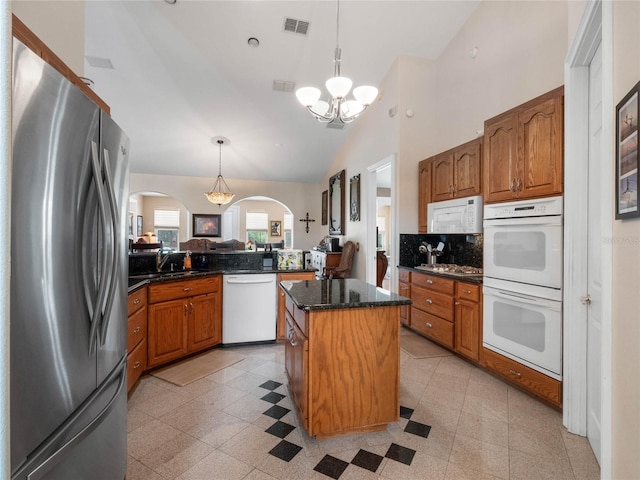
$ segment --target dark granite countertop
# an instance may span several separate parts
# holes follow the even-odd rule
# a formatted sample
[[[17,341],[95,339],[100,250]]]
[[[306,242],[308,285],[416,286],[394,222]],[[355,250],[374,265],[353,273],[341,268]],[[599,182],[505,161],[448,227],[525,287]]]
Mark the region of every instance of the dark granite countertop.
[[[449,272],[444,272],[428,271],[411,267],[404,266],[398,265],[398,268],[424,274],[444,277],[463,282],[482,285],[483,281],[483,274],[461,274]]]
[[[128,294],[147,284],[153,282],[162,282],[192,278],[204,277],[213,275],[230,274],[237,275],[271,273],[275,274],[284,273],[317,272],[314,268],[299,269],[287,269],[265,268],[259,269],[226,269],[204,270],[186,270],[133,274],[128,277]]]
[[[386,306],[410,305],[412,303],[410,299],[356,279],[323,279],[321,280],[281,281],[281,285],[299,308],[306,310],[321,310]]]

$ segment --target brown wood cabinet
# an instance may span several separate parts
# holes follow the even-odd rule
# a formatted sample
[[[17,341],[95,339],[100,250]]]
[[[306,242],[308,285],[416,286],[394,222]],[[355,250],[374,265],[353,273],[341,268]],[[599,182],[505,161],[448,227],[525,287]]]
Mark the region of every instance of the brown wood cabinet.
[[[301,421],[310,436],[323,438],[350,433],[364,432],[384,429],[389,422],[397,421],[399,414],[399,306],[388,306],[304,311],[296,307],[287,293],[286,306],[287,339],[285,345],[285,368],[293,401],[298,410]]]
[[[128,299],[128,337],[127,350],[128,354],[127,359],[127,391],[130,391],[146,368],[147,360],[147,288],[143,287],[129,294]]]
[[[483,347],[483,358],[485,367],[494,372],[509,382],[535,395],[556,407],[562,407],[562,383],[539,372],[501,355],[489,349]]]
[[[427,233],[427,206],[431,201],[431,175],[432,169],[431,158],[420,161],[419,164],[418,174],[419,182],[419,196],[418,213],[419,217],[418,226],[418,233]]]
[[[414,272],[411,272],[411,298],[413,302],[411,309],[411,328],[450,349],[454,348],[454,300],[453,296],[455,281],[447,278]]]
[[[278,286],[278,312],[276,329],[277,339],[280,340],[287,338],[286,335],[286,318],[285,314],[286,310],[286,293]],[[281,281],[294,280],[315,280],[315,272],[284,272],[278,274],[277,281],[279,286]]]
[[[209,276],[204,278],[161,282],[149,286],[148,353],[148,366],[153,367],[218,344],[222,341],[222,301],[220,276]]]
[[[482,336],[482,312],[481,289],[480,285],[460,282],[456,282],[455,297],[455,351],[461,355],[475,362],[480,362],[479,353],[481,348]]]
[[[542,197],[561,194],[563,189],[563,87],[560,87],[486,121],[484,126],[483,167],[483,194],[485,203]]]
[[[398,293],[404,297],[411,298],[410,272],[401,269],[399,272],[399,289]],[[405,326],[410,327],[411,323],[411,305],[404,305],[400,307],[400,320],[401,324]]]
[[[70,69],[50,48],[14,14],[12,16],[12,32],[14,37],[23,43],[42,58],[46,62],[54,68],[78,88],[103,110],[108,114],[110,113],[110,107],[92,90],[83,82],[81,78]]]
[[[439,201],[481,194],[481,160],[482,138],[478,138],[435,156],[432,160],[432,182],[431,201]]]

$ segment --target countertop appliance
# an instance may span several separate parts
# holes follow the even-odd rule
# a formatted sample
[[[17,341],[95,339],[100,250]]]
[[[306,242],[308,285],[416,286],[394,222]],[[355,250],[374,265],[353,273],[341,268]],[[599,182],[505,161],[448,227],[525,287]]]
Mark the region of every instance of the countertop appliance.
[[[128,140],[115,123],[78,89],[23,44],[13,38],[13,90],[12,97],[13,157],[12,162],[10,415],[11,479],[124,479],[127,461],[126,430],[127,261]]]
[[[483,201],[482,196],[471,196],[462,198],[430,203],[427,206],[427,214],[428,220],[427,233],[432,234],[450,234],[454,233],[463,234],[478,234],[482,233],[482,229]]]
[[[562,295],[563,245],[562,222],[563,202],[562,196],[486,205],[484,211],[483,346],[558,380],[562,380]]]
[[[276,340],[277,293],[277,275],[273,273],[266,273],[262,274],[251,274],[223,275],[223,344],[233,344]]]

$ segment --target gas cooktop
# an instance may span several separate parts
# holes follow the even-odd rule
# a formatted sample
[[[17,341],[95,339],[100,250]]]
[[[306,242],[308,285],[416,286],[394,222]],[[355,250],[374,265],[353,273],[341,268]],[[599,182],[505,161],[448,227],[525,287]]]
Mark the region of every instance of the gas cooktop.
[[[483,272],[482,268],[467,266],[462,266],[454,264],[422,264],[419,266],[414,267],[420,270],[429,271],[437,273],[445,273],[453,275],[468,276],[481,276]]]

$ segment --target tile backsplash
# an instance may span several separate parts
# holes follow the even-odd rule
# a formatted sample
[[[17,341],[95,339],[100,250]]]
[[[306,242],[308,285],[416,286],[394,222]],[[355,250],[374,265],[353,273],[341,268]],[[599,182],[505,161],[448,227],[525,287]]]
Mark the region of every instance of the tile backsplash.
[[[445,244],[442,256],[439,257],[438,263],[443,263],[463,265],[483,268],[483,235],[449,234],[400,234],[399,251],[399,266],[413,267],[428,262],[427,255],[419,253],[418,248],[422,241],[430,244],[435,248],[440,241]]]

